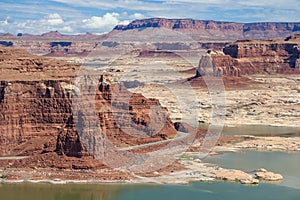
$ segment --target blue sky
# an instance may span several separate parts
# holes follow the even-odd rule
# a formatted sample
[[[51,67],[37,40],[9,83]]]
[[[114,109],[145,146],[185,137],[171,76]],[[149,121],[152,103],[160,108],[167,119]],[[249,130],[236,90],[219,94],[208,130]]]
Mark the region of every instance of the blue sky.
[[[1,9],[0,16],[0,32],[10,32],[15,34],[19,32],[38,34],[53,30],[57,30],[66,34],[75,34],[88,32],[97,33],[102,33],[110,31],[116,24],[126,24],[135,19],[154,17],[179,18],[187,18],[226,21],[247,22],[274,21],[287,21],[300,22],[300,0],[201,0],[157,0],[153,1],[147,0],[42,0],[38,1],[28,0],[0,0],[0,5]]]

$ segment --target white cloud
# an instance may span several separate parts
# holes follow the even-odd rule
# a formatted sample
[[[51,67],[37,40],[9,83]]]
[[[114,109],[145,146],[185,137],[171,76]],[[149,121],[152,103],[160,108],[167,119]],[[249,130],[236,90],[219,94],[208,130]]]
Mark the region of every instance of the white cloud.
[[[111,13],[117,9],[123,9],[130,13],[137,11],[143,15],[149,17],[187,18],[227,21],[249,22],[260,21],[300,21],[300,0],[269,0],[265,1],[261,0],[186,0],[155,0],[151,1],[135,0],[113,0],[115,1],[107,0],[54,0],[54,1],[77,7],[95,8],[101,10],[110,10]],[[138,16],[137,15],[136,19],[143,18]],[[133,19],[133,17],[129,17],[127,19]],[[275,15],[271,14],[273,13],[278,13]],[[257,17],[251,17],[251,15],[255,16]]]
[[[159,6],[161,3],[161,1],[155,1],[147,2],[139,0],[113,0],[115,1],[107,0],[96,0],[98,1],[92,0],[54,0],[52,1],[63,3],[74,6],[89,7],[101,9],[118,9],[118,8],[131,10],[148,11],[159,10],[163,10],[164,8]]]
[[[9,24],[9,19],[11,18],[7,17],[6,16],[5,20],[0,21],[0,23],[1,27],[5,26]]]
[[[73,33],[74,31],[71,26],[64,26],[66,27],[62,27],[60,31],[64,33]]]
[[[103,17],[95,16],[90,17],[92,18],[82,20],[86,28],[98,29],[102,29],[108,27],[115,26],[119,21],[118,19],[120,15],[117,13],[106,13]]]
[[[55,26],[56,25],[60,25],[64,23],[64,21],[60,15],[56,13],[52,14],[49,14],[49,15],[45,17],[46,22],[50,24],[51,25]]]
[[[194,11],[198,10],[202,10],[202,7],[207,8],[213,6],[219,7],[225,9],[233,9],[244,8],[248,6],[251,7],[277,8],[284,9],[300,9],[296,7],[300,5],[299,0],[264,0],[266,1],[260,0],[206,0],[155,0],[151,1],[135,0],[82,0],[52,0],[54,1],[74,6],[89,7],[101,9],[116,9],[120,8],[134,11],[161,11],[172,10],[175,6],[177,11],[180,11],[180,6],[185,5],[198,5],[193,8]]]
[[[95,31],[99,33],[103,32],[107,32],[111,30],[117,25],[120,24],[127,24],[131,22],[126,20],[121,21],[120,18],[120,14],[118,13],[112,12],[114,13],[106,13],[105,15],[101,16],[92,16],[91,18],[82,20],[83,26],[82,28],[84,28]]]
[[[109,32],[116,24],[127,24],[132,20],[153,17],[180,18],[188,18],[227,21],[247,22],[264,21],[300,21],[300,0],[269,0],[267,1],[259,0],[160,0],[147,1],[137,0],[62,0],[42,1],[38,4],[30,0],[24,0],[24,3],[12,2],[0,2],[1,11],[0,16],[0,24],[1,32],[13,32],[11,33],[24,32],[38,34],[50,31],[57,30],[63,33],[70,33],[75,34],[89,32],[98,33]],[[64,4],[58,4],[53,2],[59,2]],[[12,18],[5,18],[8,16]]]
[[[116,25],[121,24],[128,24],[131,22],[128,20],[122,20],[120,14],[115,12],[109,13],[109,12],[101,16],[93,16],[89,18],[83,19],[68,20],[64,20],[62,16],[56,13],[49,14],[45,16],[39,20],[34,20],[14,21],[10,23],[9,17],[4,20],[0,21],[1,31],[10,32],[15,34],[19,32],[25,33],[36,34],[41,34],[47,32],[56,30],[63,33],[68,34],[76,34],[89,32],[98,33],[103,33],[111,31]],[[130,18],[128,16],[124,18]],[[139,14],[135,16],[140,16]]]
[[[139,13],[134,13],[134,14],[129,16],[129,18],[133,20],[138,19],[143,19],[147,17],[143,14]]]

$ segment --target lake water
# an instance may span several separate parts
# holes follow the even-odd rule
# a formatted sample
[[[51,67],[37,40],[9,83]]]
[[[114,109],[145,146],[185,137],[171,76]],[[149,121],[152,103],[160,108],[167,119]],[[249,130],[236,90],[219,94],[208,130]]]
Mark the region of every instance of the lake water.
[[[213,183],[193,183],[186,185],[150,185],[128,184],[71,184],[65,185],[33,184],[26,183],[18,184],[0,184],[0,200],[169,200],[241,200],[300,200],[300,153],[271,152],[242,151],[237,153],[226,153],[219,155],[205,158],[204,161],[214,163],[226,168],[232,168],[244,170],[249,172],[262,167],[281,174],[284,176],[284,182],[271,184],[267,183],[261,183],[257,186],[249,186],[236,183],[221,182]],[[273,128],[268,126],[259,131],[260,135],[268,134],[297,136],[298,133],[296,129],[287,129],[279,130],[274,133]],[[247,134],[254,134],[256,130],[253,126],[237,130],[235,129],[234,133]],[[229,130],[228,134],[233,132]],[[225,135],[227,130],[225,129]]]
[[[247,186],[236,183],[193,183],[188,185],[105,185],[77,185],[73,184],[69,185],[28,184],[8,184],[0,185],[0,195],[2,200],[84,200],[161,200],[169,199],[172,200],[230,200],[261,200],[299,200],[300,190],[273,184],[265,184],[263,183],[257,186]]]
[[[283,175],[284,179],[281,183],[278,183],[278,185],[290,187],[300,189],[300,153],[274,152],[269,152],[247,151],[239,151],[241,152],[230,153],[226,153],[215,156],[209,156],[202,160],[205,162],[217,164],[224,168],[228,168],[239,169],[248,172],[261,168],[265,168],[270,171]]]
[[[296,136],[300,136],[300,127],[290,127],[280,126],[260,125],[246,125],[226,126],[226,124],[223,128],[222,133],[224,135],[250,135],[271,136],[292,136],[292,137]],[[204,123],[200,123],[199,122],[198,127],[204,129],[208,129],[209,124]]]
[[[37,199],[48,200],[137,200],[163,200],[167,199],[174,200],[197,200],[201,199],[208,200],[249,200],[286,200],[300,200],[300,153],[268,152],[262,152],[246,151],[238,153],[227,153],[220,155],[205,158],[204,161],[218,164],[225,168],[235,168],[247,171],[251,171],[258,168],[263,167],[275,172],[281,173],[284,177],[284,181],[280,183],[268,184],[270,183],[261,183],[257,186],[249,186],[236,183],[223,182],[211,183],[193,183],[186,185],[159,185],[119,184],[73,184],[65,185],[33,184],[26,183],[18,184],[4,184],[0,185],[0,200],[33,200]]]

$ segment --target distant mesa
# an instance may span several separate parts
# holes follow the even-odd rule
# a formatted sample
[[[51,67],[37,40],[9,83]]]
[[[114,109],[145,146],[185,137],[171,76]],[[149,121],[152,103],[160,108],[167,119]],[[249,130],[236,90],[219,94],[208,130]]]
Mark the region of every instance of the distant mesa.
[[[40,36],[44,37],[57,38],[64,36],[60,33],[61,32],[56,31],[52,31],[45,33]]]
[[[10,33],[0,33],[0,36],[7,37],[13,37],[14,35]]]
[[[281,38],[286,37],[294,33],[300,33],[300,22],[268,22],[246,23],[227,22],[207,20],[179,19],[151,18],[149,19],[136,20],[127,25],[119,25],[114,28],[114,31],[124,31],[137,30],[141,31],[148,28],[162,28],[182,32],[186,34],[191,36],[196,39],[202,38],[213,39],[217,38],[222,39],[241,39],[248,38],[252,39],[275,38]]]
[[[13,47],[24,49],[34,54],[55,57],[83,57],[87,55],[96,48],[101,48],[105,51],[110,50],[118,50],[122,51],[126,50],[139,48],[143,50],[140,56],[173,56],[168,52],[181,51],[190,51],[202,49],[213,49],[221,51],[227,45],[237,40],[240,42],[250,42],[254,39],[272,40],[287,38],[287,41],[292,41],[296,39],[286,37],[293,35],[295,37],[300,34],[300,22],[289,23],[285,22],[243,23],[214,21],[210,20],[176,19],[152,18],[146,19],[136,20],[127,25],[118,25],[110,32],[106,34],[100,35],[93,34],[88,32],[84,34],[76,35],[67,35],[63,34],[58,31],[52,31],[39,35],[33,35],[25,33],[20,33],[16,36],[6,33],[1,34],[0,40],[5,42],[3,46],[9,46],[12,41]],[[236,44],[226,48],[225,54],[237,59],[239,55],[233,55],[236,53],[241,54],[243,50],[239,48],[238,52],[234,49],[238,46]],[[292,66],[298,66],[300,62],[296,60],[296,55],[285,59],[291,60]]]

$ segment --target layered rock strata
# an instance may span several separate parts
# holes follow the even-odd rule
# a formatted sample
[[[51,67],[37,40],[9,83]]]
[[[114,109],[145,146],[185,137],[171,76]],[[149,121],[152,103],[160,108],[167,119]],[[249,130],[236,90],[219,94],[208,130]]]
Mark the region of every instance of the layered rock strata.
[[[239,39],[248,38],[252,39],[275,38],[279,38],[286,37],[293,33],[296,33],[300,31],[300,23],[275,22],[257,23],[246,23],[224,22],[205,20],[181,19],[150,18],[150,19],[135,20],[131,23],[127,25],[119,25],[114,28],[114,31],[142,30],[148,28],[159,28],[172,30],[184,33],[196,39],[203,39],[207,38],[212,39]]]
[[[72,111],[73,105],[72,103],[78,92],[84,93],[86,91],[79,91],[75,84],[76,74],[80,66],[30,55],[24,51],[7,48],[0,48],[0,71],[2,72],[0,86],[0,156],[30,156],[20,161],[15,161],[15,165],[68,168],[91,168],[100,166],[99,162],[93,159],[91,152],[87,151],[79,135]],[[99,75],[96,90],[91,94],[84,95],[94,95],[94,102],[86,102],[86,105],[94,103],[96,117],[101,130],[116,147],[142,144],[174,137],[177,133],[167,113],[166,109],[161,107],[159,101],[155,99],[148,99],[139,94],[131,94],[123,86],[124,96],[119,96],[112,101],[114,93],[114,88],[118,88],[119,86],[106,80],[103,76]],[[164,125],[155,131],[151,130],[150,122],[154,119],[164,120]],[[128,134],[128,130],[137,132],[144,137],[136,137]],[[159,108],[159,112],[152,112],[153,106]],[[128,116],[132,123],[128,125]],[[81,123],[89,123],[87,120]]]
[[[223,50],[223,54],[210,53],[202,57],[199,64],[196,75],[197,77],[206,75],[219,76],[231,76],[238,77],[242,75],[261,74],[290,73],[300,73],[300,59],[299,55],[300,49],[300,35],[295,35],[284,40],[241,40],[228,45]]]

